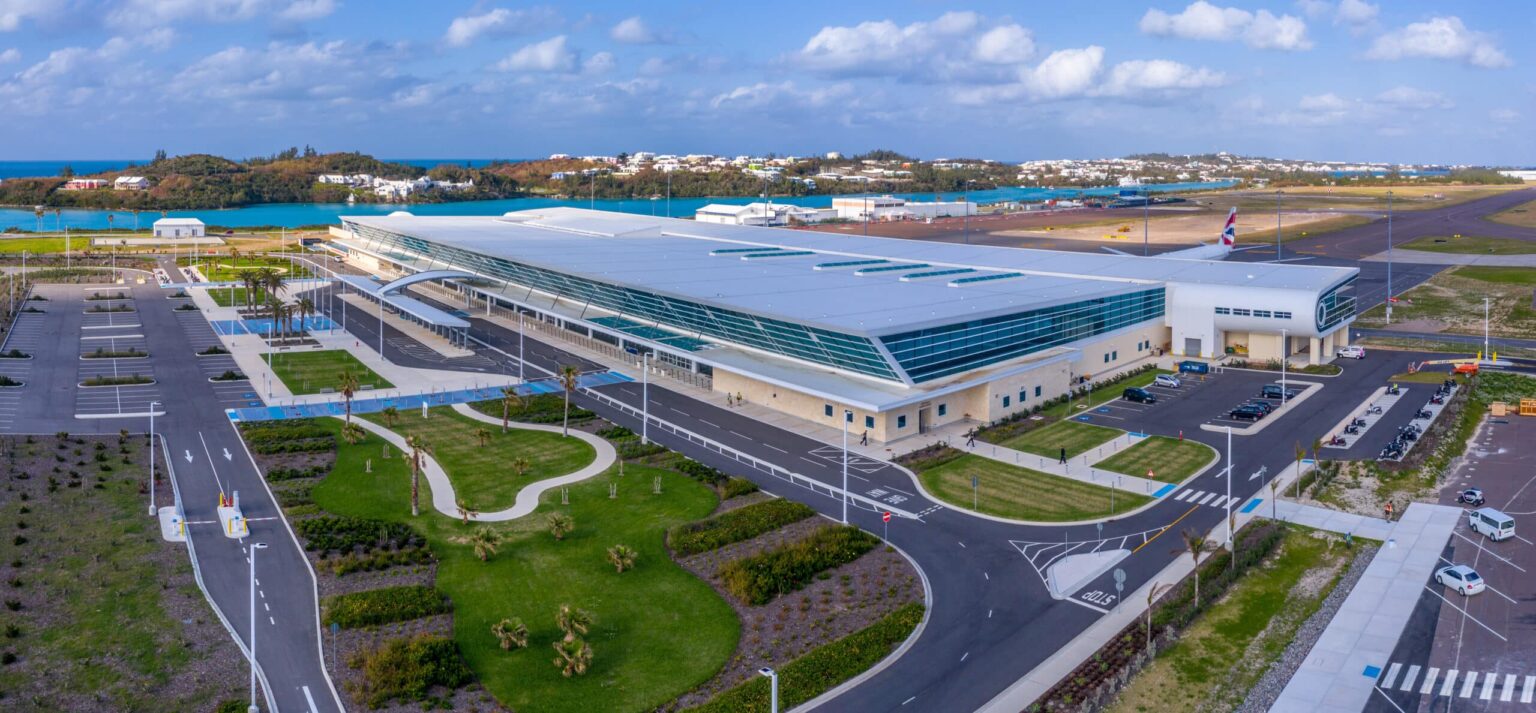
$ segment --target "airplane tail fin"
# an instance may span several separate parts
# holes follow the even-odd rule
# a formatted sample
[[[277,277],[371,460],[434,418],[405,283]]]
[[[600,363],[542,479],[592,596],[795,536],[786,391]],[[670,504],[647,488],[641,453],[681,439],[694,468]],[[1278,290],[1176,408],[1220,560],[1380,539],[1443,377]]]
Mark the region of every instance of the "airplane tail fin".
[[[1226,248],[1231,249],[1235,244],[1235,223],[1237,215],[1237,208],[1234,206],[1231,210],[1225,224],[1220,237],[1220,245]]]

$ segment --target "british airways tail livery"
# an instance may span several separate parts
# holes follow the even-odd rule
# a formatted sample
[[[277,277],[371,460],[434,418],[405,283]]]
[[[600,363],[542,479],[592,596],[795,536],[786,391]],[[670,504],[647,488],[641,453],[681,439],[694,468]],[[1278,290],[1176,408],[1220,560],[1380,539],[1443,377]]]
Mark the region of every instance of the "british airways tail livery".
[[[1235,223],[1237,215],[1237,207],[1232,207],[1219,238],[1218,242],[1159,254],[1155,257],[1186,259],[1211,260],[1218,260],[1225,259],[1234,249],[1236,237],[1235,230]],[[1117,254],[1128,255],[1128,253],[1106,247],[1104,249]]]

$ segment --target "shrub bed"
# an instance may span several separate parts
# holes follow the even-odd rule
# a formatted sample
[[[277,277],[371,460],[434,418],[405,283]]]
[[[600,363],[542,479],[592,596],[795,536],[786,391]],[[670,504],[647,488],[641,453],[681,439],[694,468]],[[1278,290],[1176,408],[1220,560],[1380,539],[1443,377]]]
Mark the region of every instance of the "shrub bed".
[[[560,394],[540,394],[524,399],[523,408],[511,410],[509,416],[511,420],[539,424],[558,424],[564,420],[564,397]],[[499,399],[472,403],[473,407],[482,412],[500,420],[502,413],[502,404]],[[570,422],[574,424],[589,421],[596,417],[594,412],[572,405],[569,414]]]
[[[665,452],[666,448],[654,442],[648,443],[641,443],[637,439],[618,443],[616,450],[620,458],[627,460],[636,460],[656,455]]]
[[[89,378],[81,382],[82,386],[92,387],[99,386],[113,386],[146,384],[153,383],[152,378],[139,374],[116,376],[100,376]]]
[[[276,467],[269,469],[266,476],[268,481],[275,482],[304,478],[314,478],[327,475],[331,467],[322,465],[314,465],[307,468]]]
[[[421,701],[427,698],[434,687],[456,689],[472,682],[473,674],[462,658],[456,644],[452,640],[423,634],[414,638],[392,640],[375,649],[357,654],[348,663],[362,672],[362,681],[357,692],[371,708],[380,708],[392,700]]]
[[[746,540],[815,515],[815,510],[806,505],[784,499],[774,499],[733,510],[711,518],[674,527],[669,533],[668,543],[679,557],[717,549],[736,542]]]
[[[896,462],[915,471],[921,471],[940,466],[964,455],[964,452],[942,443],[938,443],[907,453],[897,458]]]
[[[720,490],[722,499],[726,500],[760,491],[759,486],[754,482],[744,478],[736,477],[731,477],[724,484],[720,486]]]
[[[397,550],[379,551],[361,555],[350,552],[337,557],[321,558],[316,563],[317,568],[337,576],[343,576],[355,572],[378,571],[398,566],[430,564],[433,560],[431,550],[424,546],[406,548]]]
[[[329,430],[309,420],[267,421],[242,424],[242,432],[254,453],[264,454],[295,453],[329,451],[335,448],[335,438]]]
[[[924,605],[913,603],[898,609],[869,627],[817,648],[779,668],[780,702],[781,709],[788,709],[810,700],[875,665],[908,638],[923,618]],[[724,692],[703,705],[689,710],[705,713],[766,710],[770,704],[770,683],[766,678],[755,677],[749,681]]]
[[[313,483],[309,482],[290,483],[283,487],[273,489],[273,494],[280,506],[284,508],[313,504],[313,499],[311,494]]]
[[[722,586],[741,600],[753,605],[765,604],[778,595],[801,588],[822,571],[853,561],[879,544],[879,539],[853,526],[840,526],[822,529],[804,539],[755,556],[730,561],[718,570]]]
[[[728,477],[721,471],[683,456],[675,465],[675,469],[684,474],[707,485],[717,485],[725,481]]]
[[[449,600],[434,588],[422,585],[406,585],[350,593],[324,598],[322,605],[322,623],[327,626],[334,623],[343,628],[357,628],[410,620],[448,612],[452,608]]]
[[[110,350],[99,347],[93,351],[83,355],[83,357],[88,359],[103,358],[138,358],[147,357],[148,353],[138,349]]]
[[[294,521],[294,528],[305,540],[306,550],[320,552],[350,552],[367,553],[377,549],[397,549],[423,546],[424,540],[408,525],[375,520],[335,516]]]
[[[0,358],[11,359],[22,359],[29,358],[30,355],[18,349],[13,348],[0,354]]]

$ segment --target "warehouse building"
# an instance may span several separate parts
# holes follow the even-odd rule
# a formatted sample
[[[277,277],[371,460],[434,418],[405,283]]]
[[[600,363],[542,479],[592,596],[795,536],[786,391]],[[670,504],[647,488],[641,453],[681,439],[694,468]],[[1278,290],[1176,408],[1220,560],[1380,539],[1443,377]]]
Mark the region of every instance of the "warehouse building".
[[[728,225],[570,208],[548,208],[490,217],[344,217],[332,244],[354,263],[390,277],[446,269],[473,276],[453,283],[475,306],[516,311],[547,324],[704,377],[712,389],[831,426],[849,410],[853,428],[888,442],[958,420],[993,421],[1064,393],[1071,383],[1113,374],[1160,352],[1214,359],[1234,345],[1256,360],[1307,351],[1316,363],[1347,343],[1347,325],[1353,320],[1355,268],[1227,262],[1002,248]]]

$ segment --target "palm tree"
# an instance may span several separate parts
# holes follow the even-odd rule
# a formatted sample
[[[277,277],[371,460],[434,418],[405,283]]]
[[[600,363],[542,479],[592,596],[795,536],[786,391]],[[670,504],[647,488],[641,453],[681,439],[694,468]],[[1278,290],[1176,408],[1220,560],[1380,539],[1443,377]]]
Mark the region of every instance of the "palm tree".
[[[501,400],[503,413],[502,416],[502,433],[508,432],[510,411],[515,408],[521,410],[524,404],[522,397],[516,392],[515,388],[511,386],[507,386],[502,389],[502,396]]]
[[[46,211],[40,206],[34,208],[34,213],[37,220],[38,232],[43,232],[43,219]]]
[[[516,476],[520,477],[524,475],[527,471],[531,469],[531,463],[527,457],[519,456],[510,463],[510,467]]]
[[[1210,548],[1210,543],[1206,537],[1198,534],[1192,530],[1184,530],[1182,535],[1186,550],[1174,550],[1175,555],[1186,551],[1190,554],[1194,563],[1194,605],[1198,610],[1199,604],[1199,563],[1201,558]]]
[[[619,544],[607,549],[607,555],[608,561],[615,566],[618,572],[621,573],[628,569],[632,569],[639,554],[634,549],[626,545]]]
[[[56,219],[56,231],[62,231],[62,209],[57,207],[52,209]]]
[[[132,209],[131,212],[133,214],[135,227],[134,229],[136,233],[140,228],[139,216],[141,211],[138,209]]]
[[[1298,440],[1294,447],[1296,482],[1296,496],[1299,500],[1300,494],[1300,482],[1302,478],[1302,470],[1299,462],[1305,457],[1306,452]],[[1314,461],[1314,468],[1316,465],[1316,461]]]
[[[112,213],[108,213],[106,217],[109,227],[108,229],[110,234],[113,228],[113,224],[115,220],[115,215]]]
[[[564,391],[564,413],[562,425],[562,435],[568,437],[568,429],[570,398],[571,393],[576,387],[577,379],[580,373],[578,367],[571,365],[565,365],[560,368],[559,379]]]
[[[1147,597],[1146,638],[1147,648],[1150,652],[1152,634],[1151,630],[1152,610],[1154,602],[1160,594],[1173,586],[1172,584],[1159,584],[1154,582],[1149,589]]]
[[[562,604],[557,611],[556,618],[557,627],[564,633],[564,640],[569,641],[574,639],[579,635],[587,634],[594,622],[593,616],[587,611],[568,604]]]
[[[411,435],[406,442],[411,451],[411,487],[410,492],[412,517],[419,516],[419,477],[423,464],[423,453],[427,451],[430,446],[418,435]]]
[[[296,305],[300,319],[300,330],[304,331],[304,325],[308,324],[308,319],[316,313],[316,305],[310,297],[306,296],[299,299]]]
[[[242,284],[244,292],[244,300],[247,308],[251,307],[253,303],[257,280],[257,275],[256,271],[248,269],[243,269],[236,272],[236,277]]]
[[[390,406],[383,409],[380,414],[387,427],[393,427],[399,420],[400,411],[394,406]]]
[[[456,499],[456,507],[464,525],[468,525],[470,519],[478,516],[478,511],[469,505],[463,498]]]
[[[552,512],[547,518],[547,523],[549,530],[557,541],[561,540],[574,529],[574,521],[571,516],[563,512]]]
[[[560,668],[563,676],[568,677],[585,674],[590,666],[593,656],[593,652],[591,646],[581,638],[570,638],[552,643],[553,647],[558,654],[553,663]]]
[[[495,554],[502,538],[500,534],[488,527],[480,527],[467,537],[457,539],[461,543],[471,545],[476,556],[483,562],[488,561],[489,557]]]
[[[482,427],[476,429],[475,434],[477,440],[480,447],[485,447],[489,444],[491,437],[491,432],[487,429]]]
[[[353,398],[360,387],[359,378],[348,369],[344,369],[338,377],[337,391],[344,397],[346,423],[350,424],[351,407]]]
[[[1272,514],[1272,519],[1277,519],[1277,502],[1278,479],[1271,479],[1269,485],[1271,492]]]
[[[528,629],[520,618],[513,617],[509,619],[502,619],[491,627],[491,631],[504,651],[514,648],[526,648],[528,644]]]

